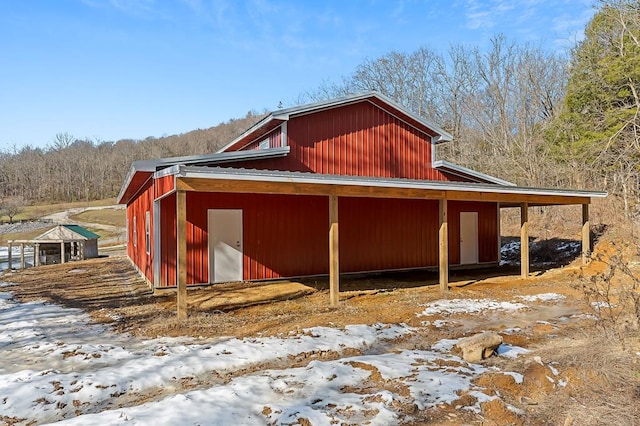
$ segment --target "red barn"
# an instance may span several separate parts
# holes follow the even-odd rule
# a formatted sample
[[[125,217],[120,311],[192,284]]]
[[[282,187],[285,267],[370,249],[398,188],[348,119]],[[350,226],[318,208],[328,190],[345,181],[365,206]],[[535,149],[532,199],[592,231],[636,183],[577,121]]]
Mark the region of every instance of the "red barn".
[[[448,265],[493,264],[499,262],[500,206],[521,206],[525,234],[528,205],[582,204],[583,220],[588,233],[588,205],[592,197],[606,196],[600,192],[526,188],[434,158],[436,145],[452,140],[450,134],[378,93],[372,92],[273,112],[215,154],[134,162],[119,195],[119,202],[127,205],[128,256],[154,289],[231,281],[256,280],[331,274],[332,300],[337,300],[338,273],[441,267],[441,284],[446,287]],[[523,273],[528,273],[527,247],[523,243]],[[589,250],[587,237],[583,249]]]

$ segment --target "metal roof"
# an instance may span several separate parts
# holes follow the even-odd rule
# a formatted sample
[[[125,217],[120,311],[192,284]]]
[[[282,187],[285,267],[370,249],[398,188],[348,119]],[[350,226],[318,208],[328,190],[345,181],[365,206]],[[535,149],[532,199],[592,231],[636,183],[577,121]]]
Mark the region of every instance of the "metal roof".
[[[65,224],[64,227],[88,239],[97,239],[101,236],[95,233],[94,233],[79,225]]]
[[[243,169],[238,168],[198,167],[177,165],[170,170],[179,177],[192,178],[241,180],[252,181],[299,183],[305,183],[329,185],[344,185],[389,188],[433,190],[522,195],[551,196],[602,198],[607,196],[607,192],[597,191],[511,186],[482,183],[431,181],[409,179],[330,175],[309,173]]]
[[[67,224],[61,224],[41,234],[33,239],[27,241],[40,241],[44,242],[51,241],[73,241],[99,239],[100,236],[79,225]]]
[[[359,102],[364,101],[378,100],[423,126],[434,132],[438,136],[433,139],[433,143],[438,143],[451,141],[454,137],[430,121],[409,111],[386,96],[376,91],[371,91],[363,93],[354,94],[338,98],[273,111],[257,123],[242,134],[227,144],[218,151],[220,153],[235,145],[252,134],[258,132],[261,136],[264,132],[272,130],[292,117]],[[379,107],[382,105],[373,103]]]
[[[240,151],[176,157],[163,158],[152,160],[140,160],[133,163],[126,177],[123,185],[117,198],[119,204],[124,196],[134,177],[138,173],[146,173],[147,176],[159,170],[164,169],[179,164],[191,165],[202,164],[220,164],[248,160],[252,160],[281,157],[286,155],[290,152],[290,147],[279,147],[260,150]]]
[[[461,166],[449,162],[444,160],[439,160],[433,163],[433,167],[442,171],[445,171],[464,178],[472,177],[485,182],[506,186],[517,186],[514,183],[507,181]]]

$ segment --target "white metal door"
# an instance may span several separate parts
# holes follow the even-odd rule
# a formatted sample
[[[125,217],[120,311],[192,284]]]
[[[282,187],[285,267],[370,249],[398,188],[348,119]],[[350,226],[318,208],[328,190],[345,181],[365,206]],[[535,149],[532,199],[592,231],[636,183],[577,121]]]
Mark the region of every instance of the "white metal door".
[[[478,263],[478,212],[460,212],[460,264],[474,264]]]
[[[210,209],[208,212],[208,241],[209,263],[209,281],[212,283],[235,281],[241,281],[243,277],[242,223],[242,210],[236,209]]]

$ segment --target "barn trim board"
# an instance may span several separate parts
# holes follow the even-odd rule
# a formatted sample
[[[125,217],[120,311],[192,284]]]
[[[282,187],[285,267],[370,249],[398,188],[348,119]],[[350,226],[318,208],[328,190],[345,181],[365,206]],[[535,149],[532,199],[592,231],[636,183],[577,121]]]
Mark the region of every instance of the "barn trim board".
[[[128,257],[154,289],[177,288],[179,316],[186,316],[186,286],[215,283],[215,264],[211,263],[209,211],[241,211],[241,240],[232,241],[241,247],[242,264],[239,279],[249,281],[320,275],[329,275],[331,304],[339,303],[339,278],[341,273],[430,268],[438,268],[441,291],[448,290],[449,265],[499,263],[500,208],[521,208],[522,276],[528,276],[528,209],[535,206],[582,205],[583,259],[589,261],[589,205],[593,198],[606,197],[606,192],[523,187],[443,160],[436,161],[436,146],[453,140],[450,134],[378,93],[370,92],[272,112],[216,153],[133,162],[117,201],[127,205]],[[471,216],[476,235],[470,257],[460,240],[468,238],[463,224]],[[152,226],[149,246],[143,241],[145,217]]]

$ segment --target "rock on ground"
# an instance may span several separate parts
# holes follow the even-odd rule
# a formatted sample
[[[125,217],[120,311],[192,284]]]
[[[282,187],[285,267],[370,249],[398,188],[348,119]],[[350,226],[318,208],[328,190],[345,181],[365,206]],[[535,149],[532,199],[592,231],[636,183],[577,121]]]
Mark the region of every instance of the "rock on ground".
[[[476,335],[460,339],[456,346],[457,349],[461,350],[463,359],[468,362],[477,362],[490,357],[503,342],[503,338],[499,334],[492,332],[485,332]]]

